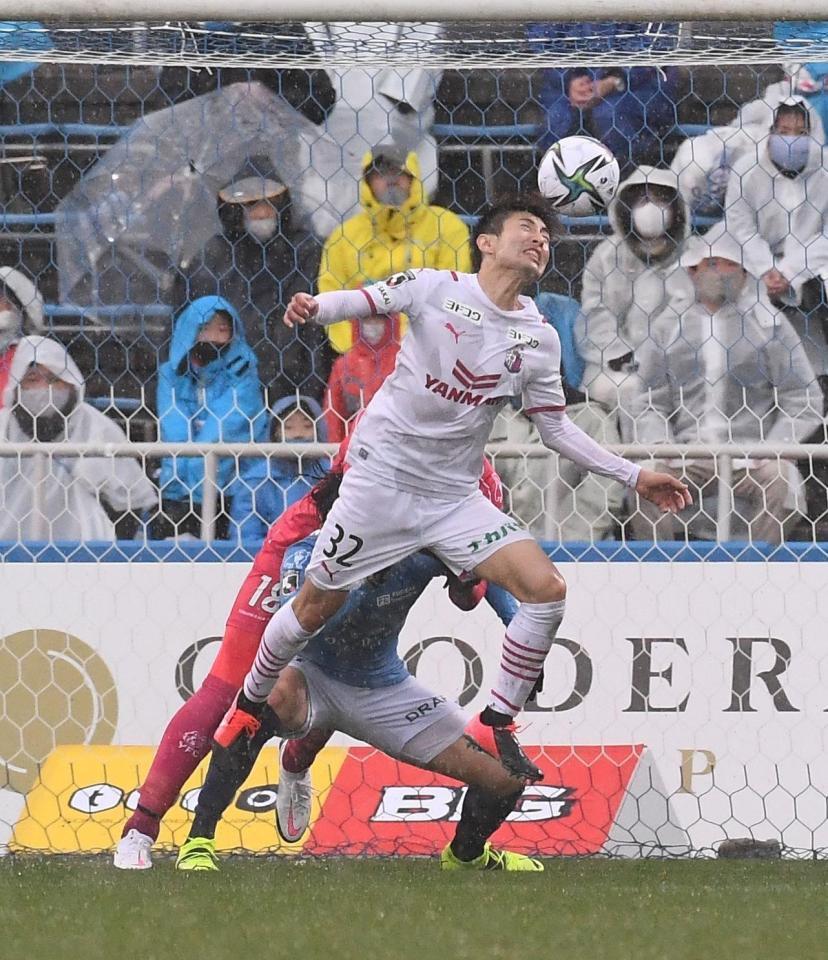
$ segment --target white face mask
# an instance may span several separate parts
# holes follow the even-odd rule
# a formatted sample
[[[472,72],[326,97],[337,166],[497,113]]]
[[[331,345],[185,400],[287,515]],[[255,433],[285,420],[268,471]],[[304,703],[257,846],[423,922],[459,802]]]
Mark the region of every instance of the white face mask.
[[[244,221],[244,226],[246,231],[259,241],[263,242],[272,238],[276,233],[278,222],[276,217],[260,218],[252,218],[245,214]]]
[[[18,394],[18,401],[21,407],[33,417],[60,412],[68,405],[73,390],[69,385],[54,384],[44,387],[28,387],[20,386]]]
[[[673,212],[670,206],[646,200],[633,208],[632,213],[632,225],[635,233],[640,239],[649,240],[661,237],[671,228],[673,221]]]
[[[810,150],[810,136],[806,134],[794,135],[770,134],[768,141],[768,150],[771,161],[781,170],[793,173],[800,173],[807,166]]]
[[[382,340],[386,333],[386,320],[380,320],[368,319],[360,322],[360,337],[371,346],[377,346]]]

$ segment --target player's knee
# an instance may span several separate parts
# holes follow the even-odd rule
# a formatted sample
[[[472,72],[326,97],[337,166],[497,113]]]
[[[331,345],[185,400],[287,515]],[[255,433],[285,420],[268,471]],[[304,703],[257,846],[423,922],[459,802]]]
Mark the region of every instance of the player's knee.
[[[550,565],[551,568],[532,578],[525,584],[524,596],[518,598],[523,602],[537,604],[557,602],[566,599],[566,582],[558,570]]]
[[[291,667],[286,667],[267,699],[268,705],[276,715],[279,721],[279,729],[287,731],[293,731],[301,729],[307,720],[308,712],[308,694],[307,687],[301,672]]]

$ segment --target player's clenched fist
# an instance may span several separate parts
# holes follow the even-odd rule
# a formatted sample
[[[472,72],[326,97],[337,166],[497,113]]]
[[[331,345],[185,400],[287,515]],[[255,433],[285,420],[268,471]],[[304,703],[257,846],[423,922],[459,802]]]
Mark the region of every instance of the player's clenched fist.
[[[318,313],[319,305],[313,296],[307,293],[302,292],[294,294],[288,306],[284,318],[284,324],[291,328],[298,324],[304,324]]]

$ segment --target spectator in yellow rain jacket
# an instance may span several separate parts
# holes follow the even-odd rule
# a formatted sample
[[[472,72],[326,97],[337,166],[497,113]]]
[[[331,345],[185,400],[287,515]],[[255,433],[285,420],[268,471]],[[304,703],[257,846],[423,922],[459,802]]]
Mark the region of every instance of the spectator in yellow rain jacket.
[[[425,197],[416,153],[402,155],[394,145],[378,147],[365,155],[359,194],[364,211],[347,220],[328,237],[323,250],[318,286],[320,292],[359,287],[412,268],[454,269],[463,272],[471,270],[468,228],[457,215],[443,208],[431,205]],[[353,344],[353,328],[348,320],[327,327],[333,345],[340,353],[348,350]]]

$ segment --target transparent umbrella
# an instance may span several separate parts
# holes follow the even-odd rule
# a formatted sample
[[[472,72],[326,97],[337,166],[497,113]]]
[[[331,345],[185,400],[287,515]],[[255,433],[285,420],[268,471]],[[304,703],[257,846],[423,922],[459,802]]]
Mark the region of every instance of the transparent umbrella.
[[[148,115],[137,121],[59,205],[56,231],[61,300],[71,300],[73,290],[82,278],[94,277],[100,263],[110,263],[113,245],[121,258],[151,275],[162,261],[176,266],[192,257],[220,227],[216,207],[217,191],[228,183],[252,156],[266,156],[292,196],[294,213],[299,223],[317,215],[324,201],[314,180],[325,170],[341,164],[341,149],[301,114],[258,82],[235,84]]]

